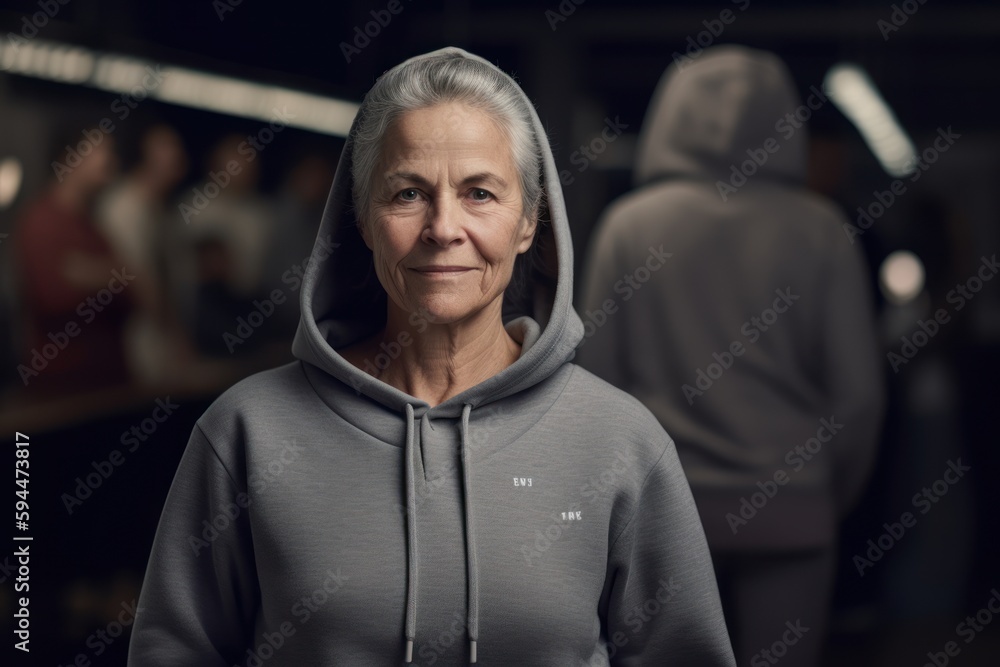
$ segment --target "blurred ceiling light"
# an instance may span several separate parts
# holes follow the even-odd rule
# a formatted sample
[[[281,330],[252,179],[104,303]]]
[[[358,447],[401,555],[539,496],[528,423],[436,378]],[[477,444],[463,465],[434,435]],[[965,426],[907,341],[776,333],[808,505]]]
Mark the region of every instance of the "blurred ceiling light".
[[[319,133],[343,137],[347,135],[359,107],[356,103],[283,87],[261,84],[250,81],[185,68],[159,64],[129,56],[94,52],[77,46],[35,39],[24,42],[0,41],[0,71],[64,83],[76,84],[128,95],[140,87],[151,97],[167,103],[268,122],[280,119],[283,124]],[[152,87],[143,86],[150,69],[162,73],[161,84]]]
[[[20,190],[22,182],[23,171],[22,166],[19,160],[13,157],[7,157],[0,161],[0,210],[8,208],[16,198]]]
[[[923,264],[916,255],[909,251],[892,252],[883,262],[879,271],[879,281],[881,290],[886,299],[895,305],[904,305],[918,296],[923,291],[925,276]]]
[[[895,116],[863,68],[853,64],[837,64],[828,71],[824,83],[830,97],[842,112],[853,122],[884,169],[893,176],[900,177],[913,173],[917,165],[917,157],[913,143],[899,124]]]

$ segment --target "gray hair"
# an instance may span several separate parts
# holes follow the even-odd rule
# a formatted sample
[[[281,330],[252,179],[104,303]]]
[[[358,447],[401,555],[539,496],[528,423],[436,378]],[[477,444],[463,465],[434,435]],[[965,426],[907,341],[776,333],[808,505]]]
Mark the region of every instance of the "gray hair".
[[[530,218],[537,217],[542,195],[540,177],[542,156],[539,141],[534,130],[531,109],[525,96],[512,79],[483,61],[452,52],[439,54],[406,62],[388,71],[379,78],[363,100],[354,136],[352,172],[354,202],[358,224],[368,225],[374,173],[381,156],[383,138],[391,124],[407,112],[451,102],[458,102],[483,111],[496,121],[508,142],[519,177],[522,194],[522,213]]]

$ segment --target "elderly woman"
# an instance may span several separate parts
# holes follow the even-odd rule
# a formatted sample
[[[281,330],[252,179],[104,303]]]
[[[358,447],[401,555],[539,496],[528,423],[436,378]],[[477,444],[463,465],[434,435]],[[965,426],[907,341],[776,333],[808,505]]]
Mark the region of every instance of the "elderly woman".
[[[348,138],[301,291],[302,318],[293,349],[299,361],[246,379],[221,396],[198,421],[169,494],[153,547],[130,648],[129,664],[139,667],[190,665],[504,665],[734,665],[702,528],[672,441],[641,403],[571,363],[584,329],[572,306],[572,245],[557,173],[540,120],[515,81],[482,59],[452,48],[407,60],[381,77],[365,98]]]

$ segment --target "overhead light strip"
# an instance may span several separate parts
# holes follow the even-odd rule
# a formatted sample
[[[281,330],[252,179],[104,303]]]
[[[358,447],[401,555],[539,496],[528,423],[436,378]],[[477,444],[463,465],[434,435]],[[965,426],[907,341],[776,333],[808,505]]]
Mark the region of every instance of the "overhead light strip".
[[[917,156],[913,142],[900,125],[894,114],[864,70],[855,64],[838,64],[831,68],[826,76],[824,85],[835,104],[856,127],[879,162],[891,176],[902,177],[912,173],[917,168]]]
[[[0,71],[74,85],[81,85],[117,93],[147,96],[167,103],[262,121],[273,121],[280,114],[282,122],[290,126],[323,134],[345,137],[360,106],[356,103],[279,86],[261,84],[246,80],[170,65],[162,65],[131,56],[93,51],[82,47],[44,40],[34,40],[0,41]]]

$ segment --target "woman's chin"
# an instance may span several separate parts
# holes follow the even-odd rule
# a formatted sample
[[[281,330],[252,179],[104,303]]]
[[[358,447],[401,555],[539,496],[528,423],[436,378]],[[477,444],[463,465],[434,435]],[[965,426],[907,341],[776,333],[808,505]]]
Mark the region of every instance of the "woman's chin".
[[[411,311],[420,315],[429,323],[438,324],[451,324],[463,321],[473,316],[483,308],[478,304],[470,304],[464,294],[450,296],[439,294],[419,300]]]

